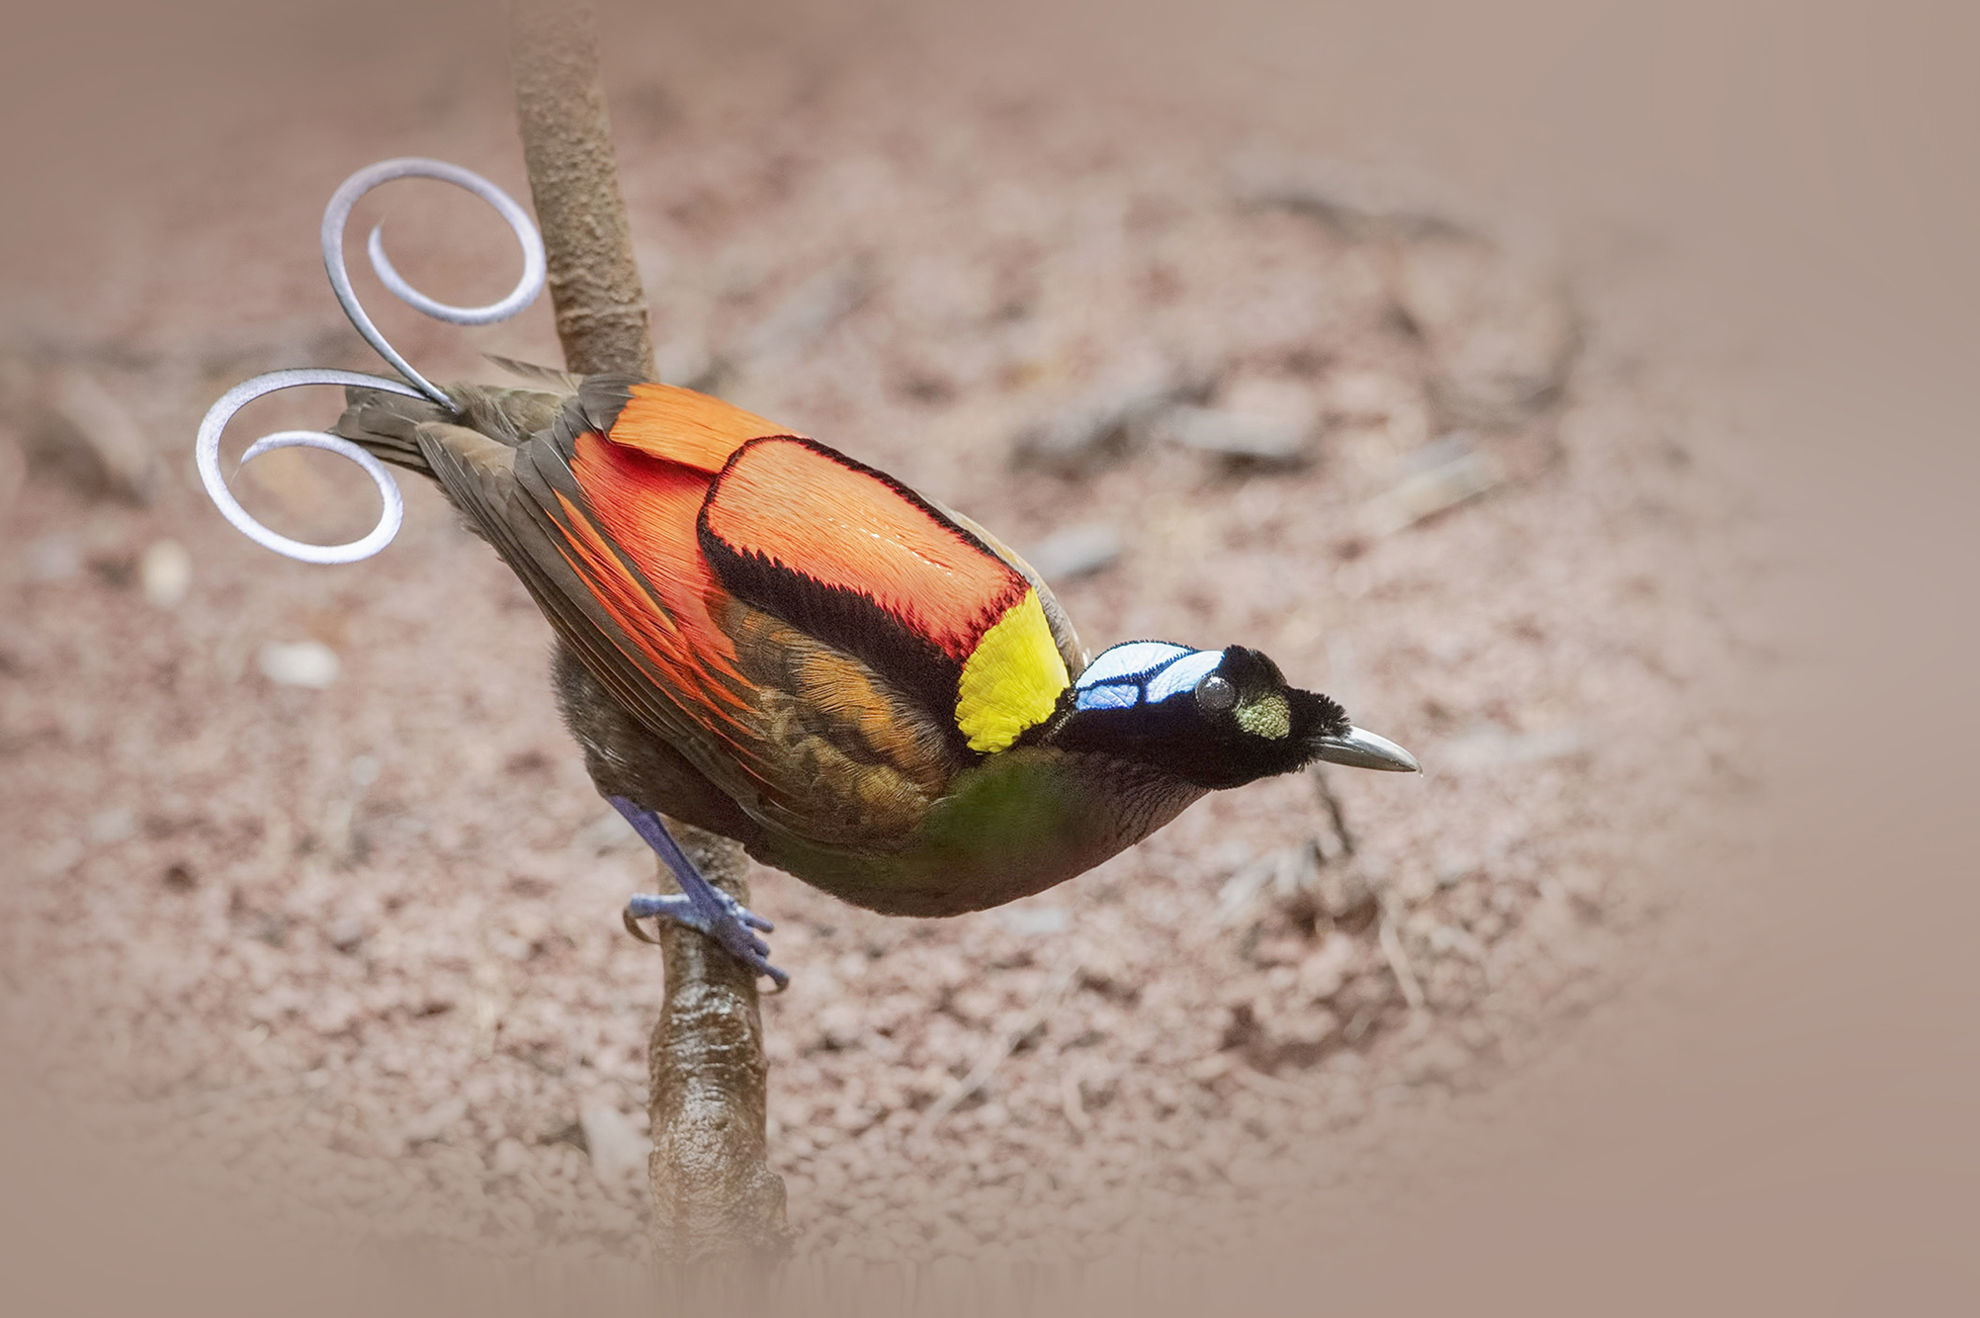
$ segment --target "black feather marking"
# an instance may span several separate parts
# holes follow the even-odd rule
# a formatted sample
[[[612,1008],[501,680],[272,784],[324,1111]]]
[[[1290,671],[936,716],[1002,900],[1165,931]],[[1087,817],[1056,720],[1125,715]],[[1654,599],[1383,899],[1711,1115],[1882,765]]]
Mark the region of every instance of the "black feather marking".
[[[712,482],[697,519],[697,532],[704,556],[719,581],[739,599],[861,660],[928,711],[945,730],[954,749],[973,760],[980,758],[954,719],[963,664],[864,592],[827,583],[759,551],[737,547],[722,539],[709,525],[710,510],[727,475],[750,449],[764,443],[794,443],[879,483],[954,535],[961,543],[1010,570],[1018,591],[1012,600],[992,602],[985,626],[1003,613],[1029,583],[977,536],[893,477],[812,439],[782,434],[753,439],[737,447]]]
[[[824,582],[757,551],[739,551],[715,535],[706,524],[706,504],[698,529],[703,553],[715,575],[736,598],[843,652],[853,655],[927,710],[948,733],[953,747],[975,759],[954,719],[962,666],[933,642],[919,635],[865,594]]]

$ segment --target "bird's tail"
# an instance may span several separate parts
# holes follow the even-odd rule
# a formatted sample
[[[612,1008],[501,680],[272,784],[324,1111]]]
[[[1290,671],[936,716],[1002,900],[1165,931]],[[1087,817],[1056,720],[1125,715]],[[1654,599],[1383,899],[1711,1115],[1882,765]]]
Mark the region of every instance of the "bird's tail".
[[[421,446],[421,430],[427,427],[453,425],[473,430],[513,447],[554,422],[568,396],[536,390],[462,385],[447,390],[455,405],[451,410],[425,398],[360,387],[348,388],[345,412],[332,428],[333,432],[356,443],[381,460],[428,476],[433,472]]]
[[[448,422],[453,419],[446,409],[427,399],[408,397],[380,390],[352,387],[347,390],[345,411],[332,428],[333,433],[353,441],[379,459],[428,476],[432,471],[418,444],[418,429],[423,424]]]

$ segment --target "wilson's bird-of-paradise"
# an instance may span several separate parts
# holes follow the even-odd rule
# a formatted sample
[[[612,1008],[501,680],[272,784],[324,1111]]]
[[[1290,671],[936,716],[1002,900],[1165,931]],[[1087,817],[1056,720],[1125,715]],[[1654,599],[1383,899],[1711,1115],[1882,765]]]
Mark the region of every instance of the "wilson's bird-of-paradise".
[[[739,840],[750,855],[843,899],[884,913],[935,917],[996,906],[1067,880],[1152,833],[1205,793],[1326,760],[1374,769],[1415,770],[1406,751],[1356,727],[1329,697],[1293,688],[1265,655],[1240,646],[1205,651],[1153,640],[1118,644],[1087,661],[1068,619],[1039,575],[985,529],[839,452],[718,399],[676,387],[600,375],[559,390],[453,387],[453,411],[426,400],[356,389],[336,432],[382,459],[432,476],[520,577],[558,633],[560,701],[596,784],[671,866],[685,895],[634,897],[627,915],[679,918],[710,933],[760,971],[774,975],[755,918],[702,880],[666,832],[660,814]]]
[[[523,245],[524,275],[508,297],[484,307],[452,307],[417,293],[387,261],[376,229],[369,245],[377,276],[401,299],[454,324],[484,324],[516,314],[544,285],[545,250],[525,211],[485,178],[444,162],[406,157],[361,169],[333,193],[322,227],[323,258],[340,305],[402,381],[335,370],[278,370],[235,386],[207,412],[194,450],[203,483],[224,515],[259,544],[307,562],[350,562],[380,550],[395,534],[404,507],[384,461],[431,477],[522,580],[557,633],[556,681],[563,711],[598,788],[666,862],[683,892],[631,898],[626,925],[654,916],[694,926],[782,985],[760,934],[771,926],[707,882],[669,834],[661,814],[739,841],[752,857],[848,901],[885,913],[935,917],[992,907],[1064,882],[1151,834],[1204,794],[1324,761],[1413,772],[1417,762],[1397,745],[1356,727],[1330,697],[1292,687],[1267,657],[1242,645],[1211,651],[1145,639],[1114,645],[1088,661],[1069,620],[1040,576],[982,526],[829,447],[707,394],[623,376],[570,377],[525,367],[537,388],[440,387],[419,374],[383,337],[355,299],[342,254],[344,223],[363,194],[394,178],[431,177],[473,192],[495,207]],[[311,546],[265,528],[230,493],[220,469],[220,434],[242,405],[269,392],[303,384],[346,385],[348,406],[333,432],[285,431],[259,439],[242,457],[292,445],[331,450],[359,463],[378,485],[385,509],[374,532],[347,545]]]

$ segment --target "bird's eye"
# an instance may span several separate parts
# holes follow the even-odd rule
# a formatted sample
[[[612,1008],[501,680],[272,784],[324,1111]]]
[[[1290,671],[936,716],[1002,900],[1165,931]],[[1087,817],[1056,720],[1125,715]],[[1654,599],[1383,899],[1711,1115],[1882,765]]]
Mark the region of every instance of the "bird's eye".
[[[1204,677],[1195,687],[1195,696],[1200,706],[1207,711],[1214,713],[1224,712],[1234,707],[1237,701],[1237,692],[1232,683],[1220,675],[1213,673]]]

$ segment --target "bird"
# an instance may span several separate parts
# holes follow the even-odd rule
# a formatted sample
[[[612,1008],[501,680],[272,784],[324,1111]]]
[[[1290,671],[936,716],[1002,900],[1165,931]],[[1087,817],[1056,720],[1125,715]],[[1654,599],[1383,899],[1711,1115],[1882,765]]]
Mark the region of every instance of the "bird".
[[[354,386],[333,432],[381,460],[429,477],[519,578],[556,633],[553,672],[559,706],[597,788],[674,874],[680,893],[632,895],[623,918],[643,938],[642,920],[669,919],[700,930],[781,989],[789,977],[769,961],[770,923],[706,881],[671,835],[663,816],[737,841],[752,858],[854,905],[897,916],[948,916],[997,906],[1065,882],[1145,838],[1203,796],[1324,761],[1376,770],[1418,771],[1417,760],[1395,743],[1357,727],[1332,697],[1292,686],[1272,659],[1241,644],[1206,650],[1163,640],[1127,640],[1089,656],[1041,575],[982,525],[836,449],[708,394],[624,375],[541,375],[526,387],[446,386],[449,402]]]

